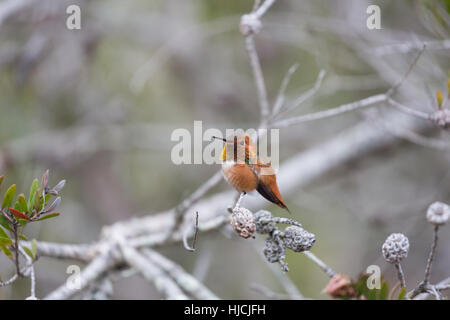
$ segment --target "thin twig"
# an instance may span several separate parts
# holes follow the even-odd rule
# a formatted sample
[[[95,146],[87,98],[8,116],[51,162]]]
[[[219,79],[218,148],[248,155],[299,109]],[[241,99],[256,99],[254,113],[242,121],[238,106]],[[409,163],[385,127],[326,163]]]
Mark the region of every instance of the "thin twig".
[[[430,279],[431,271],[431,269],[435,254],[437,246],[438,240],[438,232],[439,226],[437,225],[435,225],[434,230],[434,236],[432,245],[430,253],[428,258],[425,272],[425,276],[423,282],[424,284],[428,284]]]
[[[280,120],[275,122],[270,126],[277,128],[281,128],[299,124],[301,123],[323,119],[336,116],[356,110],[372,106],[378,103],[385,102],[387,97],[385,94],[379,94],[366,98],[347,104],[342,105],[329,109],[292,118]]]
[[[7,280],[2,282],[0,280],[0,287],[2,287],[7,286],[11,284],[16,280],[18,279],[18,277],[17,273],[15,274],[14,274],[11,278]]]
[[[283,79],[276,99],[272,110],[272,116],[278,114],[284,103],[285,99],[285,92],[290,81],[293,75],[298,68],[299,66],[298,62],[289,68],[289,69]]]
[[[419,59],[424,51],[426,47],[426,45],[424,44],[416,56],[413,61],[409,66],[407,70],[399,80],[388,90],[387,95],[389,97],[391,97],[403,83],[409,75],[412,70],[417,63]]]
[[[239,197],[236,203],[234,208],[236,208],[240,207],[240,205],[242,201],[246,195],[246,192],[242,192],[239,196]]]
[[[397,274],[399,281],[400,279],[401,287],[404,288],[406,287],[405,281],[405,278],[403,270],[400,263],[395,263],[394,265],[397,271]]]
[[[441,298],[440,294],[436,294],[437,291],[435,286],[429,284],[430,280],[432,263],[434,259],[435,254],[438,240],[438,232],[439,226],[435,224],[434,231],[434,236],[433,241],[430,253],[427,262],[424,279],[419,285],[408,293],[409,298],[412,299],[416,298],[419,295],[423,293],[430,293],[436,297],[437,299]]]
[[[259,104],[261,112],[261,126],[264,127],[268,120],[269,114],[270,115],[268,98],[264,78],[259,59],[255,46],[254,37],[253,35],[249,35],[245,37],[246,47],[249,56],[254,78],[255,85],[257,89]]]
[[[395,107],[405,113],[422,119],[429,120],[431,119],[430,113],[426,113],[421,111],[415,110],[408,107],[390,98],[389,97],[386,101],[391,105]]]
[[[179,205],[175,207],[174,212],[175,210],[175,222],[171,229],[169,229],[167,233],[167,237],[168,237],[177,230],[182,225],[184,215],[189,208],[190,208],[199,200],[211,189],[222,181],[223,181],[222,174],[219,170],[210,178],[204,183],[193,193],[188,197],[182,201]]]
[[[194,235],[193,239],[192,246],[189,246],[188,241],[189,234],[188,230],[189,231],[187,228],[187,232],[184,232],[183,237],[183,243],[186,250],[193,252],[195,251],[196,242],[198,234],[198,216],[199,218],[198,211],[197,210],[196,215],[194,229]]]
[[[14,223],[12,225],[13,229],[14,241],[15,262],[16,269],[16,273],[17,273],[19,277],[22,277],[23,276],[20,270],[19,251],[18,227],[18,224],[15,220]]]
[[[304,93],[295,99],[291,104],[275,116],[278,117],[284,113],[288,113],[288,112],[293,110],[311,98],[317,93],[321,86],[324,78],[326,74],[326,70],[321,70],[318,75],[317,79],[314,85],[314,87]]]
[[[323,271],[331,278],[335,277],[337,274],[332,268],[327,265],[315,255],[311,252],[310,251],[307,251],[303,252],[307,257],[319,266],[322,271]]]
[[[276,0],[267,0],[255,11],[254,12],[255,16],[259,19],[266,13],[269,8],[273,5]]]

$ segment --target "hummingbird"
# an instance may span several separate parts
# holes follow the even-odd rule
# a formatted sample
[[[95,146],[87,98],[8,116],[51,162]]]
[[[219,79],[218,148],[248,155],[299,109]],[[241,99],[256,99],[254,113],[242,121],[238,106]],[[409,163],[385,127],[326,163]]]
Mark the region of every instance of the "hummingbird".
[[[250,136],[246,134],[240,135],[233,135],[225,139],[214,136],[212,138],[224,141],[225,143],[221,156],[222,164],[222,170],[225,180],[239,192],[245,194],[255,190],[267,200],[290,212],[283,200],[277,185],[275,172],[270,163],[263,163],[258,157],[255,145]]]

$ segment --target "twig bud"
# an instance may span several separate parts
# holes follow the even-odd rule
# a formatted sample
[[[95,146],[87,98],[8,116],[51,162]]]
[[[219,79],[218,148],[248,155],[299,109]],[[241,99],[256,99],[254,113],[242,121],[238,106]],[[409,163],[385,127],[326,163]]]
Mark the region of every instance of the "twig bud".
[[[246,14],[241,17],[240,28],[241,33],[245,36],[256,34],[262,29],[262,24],[261,22],[256,15],[252,14]]]
[[[50,206],[46,209],[45,210],[43,213],[48,213],[53,211],[58,207],[61,202],[61,197],[57,197]]]
[[[54,188],[49,191],[50,194],[55,196],[58,195],[58,194],[63,188],[65,186],[66,180],[61,180]]]

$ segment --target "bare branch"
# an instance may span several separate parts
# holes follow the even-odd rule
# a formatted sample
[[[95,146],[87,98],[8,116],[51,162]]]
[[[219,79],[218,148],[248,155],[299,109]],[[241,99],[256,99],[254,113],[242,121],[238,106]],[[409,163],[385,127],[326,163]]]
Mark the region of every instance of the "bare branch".
[[[327,118],[332,117],[374,105],[386,101],[387,97],[385,94],[379,94],[350,103],[322,111],[308,114],[300,116],[287,119],[280,120],[275,122],[271,125],[272,127],[281,128],[299,124],[305,122],[314,121]]]
[[[98,256],[83,269],[79,276],[79,287],[69,287],[65,283],[45,297],[45,299],[54,300],[62,300],[67,299],[71,297],[85,288],[92,282],[99,278],[103,273],[112,268],[116,265],[117,261],[117,256],[114,256],[112,252],[107,251],[102,254]]]
[[[37,251],[39,256],[45,257],[49,257],[61,259],[70,259],[79,260],[85,262],[90,262],[98,253],[97,247],[95,245],[83,244],[59,244],[41,241],[37,241]],[[32,243],[24,241],[23,240],[23,244],[28,246]]]
[[[256,51],[253,35],[248,35],[245,40],[246,44],[246,48],[250,59],[255,85],[257,89],[259,102],[261,113],[261,120],[262,126],[265,126],[270,113],[269,109],[269,105],[267,93],[264,78],[259,59],[258,55]]]
[[[381,102],[386,102],[397,90],[401,86],[417,63],[422,54],[425,49],[425,45],[423,47],[409,66],[406,72],[402,76],[385,94],[381,94],[369,97],[352,103],[346,104],[323,111],[308,114],[278,121],[272,124],[273,127],[281,128],[306,122],[313,121],[335,116],[362,108],[368,107]],[[307,98],[315,93],[314,87],[309,96],[307,92]],[[320,87],[321,82],[319,73],[318,83]],[[303,102],[300,96],[299,101]],[[294,105],[298,105],[295,102]]]
[[[15,274],[9,279],[5,281],[1,282],[0,283],[0,287],[2,287],[7,286],[11,284],[16,280],[18,279],[18,277],[17,273]]]
[[[162,269],[158,267],[143,255],[141,254],[135,249],[127,245],[122,245],[121,249],[124,258],[126,262],[140,272],[145,278],[147,280],[153,283],[157,290],[161,292],[167,299],[178,300],[184,300],[189,299],[178,286]]]
[[[427,113],[412,109],[402,104],[401,104],[394,100],[390,98],[386,99],[387,103],[395,107],[405,113],[422,119],[429,120],[431,119],[431,117],[429,113]]]
[[[163,270],[174,279],[178,286],[179,286],[186,292],[193,297],[197,299],[201,299],[214,300],[219,299],[218,297],[200,282],[191,275],[185,271],[182,267],[176,264],[172,261],[158,253],[152,250],[148,249],[143,250],[144,255],[156,265]]]

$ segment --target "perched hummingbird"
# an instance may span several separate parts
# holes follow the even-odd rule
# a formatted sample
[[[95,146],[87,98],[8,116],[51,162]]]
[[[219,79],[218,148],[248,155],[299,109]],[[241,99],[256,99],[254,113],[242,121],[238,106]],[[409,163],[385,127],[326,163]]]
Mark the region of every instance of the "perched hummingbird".
[[[215,137],[212,138],[224,141],[225,143],[221,156],[222,164],[222,170],[225,180],[235,188],[239,193],[247,193],[256,189],[263,197],[282,208],[290,212],[283,200],[277,185],[275,172],[270,163],[266,164],[261,162],[256,153],[256,148],[250,136],[248,135],[242,135],[238,136],[231,136],[226,139]]]

